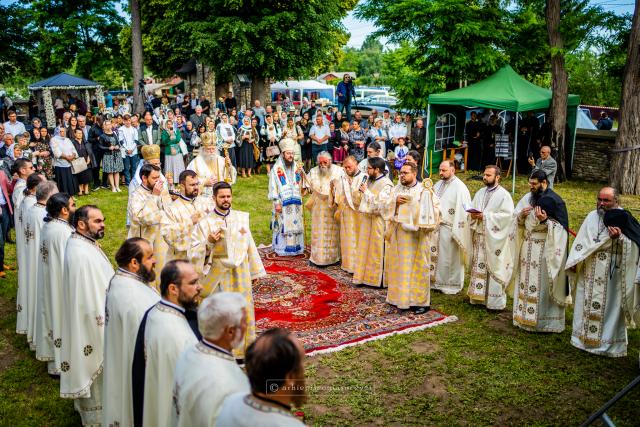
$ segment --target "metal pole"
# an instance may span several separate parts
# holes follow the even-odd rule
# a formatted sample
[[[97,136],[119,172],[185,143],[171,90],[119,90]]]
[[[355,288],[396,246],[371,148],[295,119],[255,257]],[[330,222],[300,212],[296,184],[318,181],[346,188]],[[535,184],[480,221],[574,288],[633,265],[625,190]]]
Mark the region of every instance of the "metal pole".
[[[425,148],[423,158],[423,166],[422,164],[423,172],[423,176],[426,177],[430,177],[431,171],[431,166],[429,169],[428,174],[425,174],[425,165],[429,163],[427,163],[427,159],[429,151],[429,143],[430,121],[430,104],[428,104],[427,109],[427,115],[426,122],[427,120],[426,131],[426,135]]]
[[[518,142],[519,124],[519,120],[518,112],[516,111],[515,133],[514,149],[513,154],[513,159],[512,182],[512,193],[511,191],[512,197],[515,193],[516,174],[517,164],[517,148]]]

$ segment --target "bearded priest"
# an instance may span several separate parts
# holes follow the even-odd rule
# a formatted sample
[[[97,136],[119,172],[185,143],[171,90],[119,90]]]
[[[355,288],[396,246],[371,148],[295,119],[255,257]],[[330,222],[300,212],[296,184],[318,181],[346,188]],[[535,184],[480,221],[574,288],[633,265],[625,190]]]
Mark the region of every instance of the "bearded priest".
[[[184,349],[196,343],[198,340],[185,316],[187,310],[197,310],[201,289],[198,275],[192,265],[185,260],[172,260],[166,264],[161,273],[160,284],[161,300],[146,313],[139,328],[135,351],[133,376],[134,380],[134,409],[135,425],[142,425],[150,427],[171,427],[173,385],[176,362]],[[141,361],[142,369],[136,369]]]
[[[361,194],[361,201],[359,207],[359,232],[357,241],[353,280],[353,284],[379,287],[383,287],[383,270],[384,262],[386,222],[382,214],[388,203],[393,183],[385,174],[385,161],[377,156],[368,158],[367,175],[368,179],[361,182],[358,190]]]
[[[86,205],[76,210],[73,222],[76,232],[68,239],[65,254],[63,281],[63,311],[61,340],[60,389],[60,397],[74,399],[74,407],[80,414],[83,426],[102,424],[102,393],[105,309],[105,298],[108,285],[114,271],[109,260],[96,241],[103,238],[105,227],[103,214],[95,205]]]
[[[191,170],[184,170],[179,177],[180,193],[178,198],[169,205],[166,210],[166,215],[169,222],[169,226],[163,227],[161,232],[168,247],[166,260],[180,259],[186,259],[188,250],[191,242],[191,234],[195,225],[204,217],[213,211],[214,203],[211,197],[199,195],[199,183],[197,174]]]
[[[163,267],[168,245],[162,237],[162,229],[170,224],[166,216],[165,209],[171,204],[171,199],[163,189],[163,182],[160,176],[160,168],[152,164],[146,164],[140,169],[141,185],[130,198],[128,209],[131,225],[129,229],[128,238],[137,237],[146,239],[153,246],[155,261],[159,268]],[[155,277],[150,284],[157,288]]]
[[[634,327],[637,320],[637,305],[640,300],[637,277],[640,236],[640,227],[631,214],[620,207],[618,193],[613,187],[603,187],[597,195],[597,209],[587,215],[574,241],[565,266],[576,289],[571,343],[574,347],[594,354],[612,357],[622,357],[627,355],[627,326]]]
[[[187,170],[195,171],[198,176],[200,185],[200,194],[208,196],[211,196],[213,187],[217,182],[226,182],[232,185],[236,183],[237,171],[233,165],[223,157],[219,155],[219,152],[216,143],[216,137],[215,133],[205,132],[202,136],[202,146],[200,154],[191,161],[187,166]]]
[[[441,180],[436,183],[433,188],[440,201],[441,211],[441,222],[434,236],[434,246],[431,252],[432,262],[436,267],[431,271],[432,281],[432,288],[440,291],[445,294],[456,294],[462,290],[464,285],[465,267],[471,256],[471,232],[469,226],[469,218],[462,205],[471,205],[470,192],[465,184],[455,176],[455,168],[451,161],[446,160],[440,163],[439,174]]]
[[[144,238],[129,238],[121,246],[115,256],[118,268],[109,285],[106,298],[106,316],[104,352],[103,425],[119,425],[124,426],[133,424],[132,384],[132,365],[137,333],[140,322],[146,311],[160,300],[160,294],[149,284],[155,280],[155,260],[152,246]]]
[[[344,172],[341,176],[336,187],[336,196],[337,210],[335,215],[339,224],[340,232],[341,264],[341,268],[348,273],[353,273],[355,269],[355,262],[357,242],[360,225],[360,216],[358,211],[362,194],[359,190],[360,185],[368,179],[367,175],[362,173],[358,168],[358,163],[354,156],[347,156],[343,161],[343,166]]]
[[[201,278],[203,289],[202,295],[205,297],[212,293],[221,291],[236,292],[244,296],[246,303],[246,323],[244,342],[245,346],[238,351],[238,358],[245,356],[243,351],[255,338],[255,322],[252,286],[259,278],[267,276],[251,233],[248,213],[232,209],[232,189],[228,183],[220,182],[213,187],[215,206],[213,213],[202,219],[194,228],[191,239],[191,246],[188,252],[188,258],[194,265]]]
[[[416,314],[426,313],[430,307],[430,249],[432,245],[433,233],[440,221],[440,207],[439,202],[433,191],[431,182],[428,178],[421,184],[417,179],[417,166],[413,163],[405,163],[399,171],[400,183],[392,189],[388,203],[383,213],[383,219],[390,221],[385,237],[384,280],[388,288],[387,302],[402,310],[410,309]]]
[[[248,309],[245,298],[240,294],[229,292],[220,292],[207,297],[201,304],[198,311],[198,325],[203,337],[201,341],[188,347],[181,355],[176,364],[174,377],[172,425],[180,427],[205,426],[214,426],[225,398],[235,393],[250,391],[249,381],[231,353],[234,348],[243,347],[246,324],[245,314]]]
[[[519,201],[515,208],[515,215],[523,238],[518,241],[519,256],[515,274],[515,289],[513,295],[513,322],[516,327],[532,332],[562,332],[565,327],[565,307],[570,301],[569,293],[566,285],[565,262],[567,254],[568,232],[568,215],[564,201],[548,187],[547,174],[539,169],[533,172],[529,179],[530,192]]]
[[[465,207],[471,219],[472,243],[471,276],[468,291],[471,304],[482,304],[492,310],[503,310],[506,306],[506,289],[511,279],[514,268],[516,246],[514,220],[513,216],[514,208],[513,201],[509,192],[500,185],[501,172],[500,168],[494,165],[490,165],[485,168],[483,179],[485,187],[480,189],[475,195],[471,207]]]
[[[327,266],[337,263],[340,259],[340,232],[339,225],[335,218],[336,207],[335,202],[335,193],[336,185],[343,173],[342,168],[332,164],[332,158],[328,151],[321,151],[317,157],[317,166],[310,170],[308,182],[311,192],[311,197],[307,205],[311,212],[311,228],[312,234],[311,239],[310,262],[318,266]]]
[[[280,143],[281,153],[269,173],[269,183],[268,198],[273,204],[271,225],[272,233],[272,247],[278,256],[290,256],[302,254],[304,250],[304,225],[302,203],[302,198],[304,183],[304,170],[294,162],[294,149],[296,142],[285,137]]]

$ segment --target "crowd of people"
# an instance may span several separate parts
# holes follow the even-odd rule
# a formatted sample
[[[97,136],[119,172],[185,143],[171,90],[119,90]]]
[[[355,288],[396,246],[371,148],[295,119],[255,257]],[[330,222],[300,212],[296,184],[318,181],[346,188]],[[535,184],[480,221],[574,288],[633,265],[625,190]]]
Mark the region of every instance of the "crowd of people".
[[[188,140],[193,150],[179,151],[180,140],[171,120],[156,122],[157,112],[148,112],[141,118],[146,126],[133,137],[137,116],[98,117],[90,129],[101,128],[102,168],[114,191],[118,191],[122,167],[129,192],[127,211],[128,237],[115,255],[116,271],[98,243],[105,235],[104,217],[98,205],[75,206],[74,191],[59,159],[74,162],[72,147],[82,157],[74,142],[55,143],[52,176],[30,158],[17,156],[11,165],[11,191],[1,194],[14,210],[18,264],[17,333],[24,334],[37,359],[47,363],[49,374],[60,376],[60,397],[72,399],[84,425],[285,426],[303,424],[291,412],[305,402],[304,349],[291,332],[276,329],[256,334],[252,285],[267,274],[252,236],[248,213],[234,209],[233,187],[242,168],[238,139],[252,145],[265,133],[269,142],[255,159],[268,164],[269,182],[265,195],[271,203],[272,248],[279,257],[304,254],[306,241],[310,243],[310,264],[319,268],[336,265],[352,275],[352,285],[386,289],[388,304],[419,317],[431,309],[431,288],[450,295],[463,291],[466,272],[470,278],[467,293],[471,304],[481,304],[492,310],[505,310],[509,293],[513,298],[513,324],[532,332],[562,332],[565,328],[565,310],[575,297],[571,344],[592,353],[614,357],[626,356],[626,328],[637,317],[640,226],[620,205],[616,191],[606,186],[597,195],[596,209],[588,215],[568,250],[568,213],[561,197],[551,189],[547,147],[541,147],[542,161],[529,178],[530,192],[515,204],[509,192],[500,185],[501,168],[488,164],[483,173],[484,186],[473,197],[449,160],[440,163],[438,183],[420,176],[421,120],[410,126],[401,116],[374,118],[366,134],[356,111],[352,123],[340,124],[341,131],[357,137],[336,150],[329,144],[332,120],[316,107],[307,156],[297,132],[282,134],[269,111],[264,108],[264,127],[254,133],[253,123],[262,121],[260,104],[256,102],[253,115],[245,110],[240,130],[225,111],[217,120],[202,118],[206,130]],[[305,240],[304,208],[311,214],[311,237]],[[72,128],[76,143],[82,144],[83,128]],[[54,135],[65,139],[66,126],[59,126]],[[309,154],[315,166],[304,167]],[[243,170],[248,177],[254,167]]]

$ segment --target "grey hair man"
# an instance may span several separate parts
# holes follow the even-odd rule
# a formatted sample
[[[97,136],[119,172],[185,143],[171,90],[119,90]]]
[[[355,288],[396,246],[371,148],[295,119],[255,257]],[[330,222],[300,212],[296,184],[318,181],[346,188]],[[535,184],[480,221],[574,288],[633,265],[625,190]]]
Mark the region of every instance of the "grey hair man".
[[[248,379],[237,363],[231,352],[232,348],[242,346],[246,327],[246,313],[247,305],[244,297],[239,293],[219,292],[210,295],[201,304],[198,311],[198,325],[203,338],[199,342],[188,347],[179,358],[176,364],[173,397],[173,425],[181,426],[206,425],[214,425],[225,398],[232,394],[241,392],[248,393],[250,388]]]

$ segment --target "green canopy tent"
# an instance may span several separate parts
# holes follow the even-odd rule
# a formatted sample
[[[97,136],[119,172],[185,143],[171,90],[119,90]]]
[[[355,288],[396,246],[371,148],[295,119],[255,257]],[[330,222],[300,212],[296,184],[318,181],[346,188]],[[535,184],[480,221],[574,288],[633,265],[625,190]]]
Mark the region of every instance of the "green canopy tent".
[[[518,129],[518,113],[529,111],[539,111],[548,109],[551,104],[552,94],[551,90],[534,85],[516,73],[511,67],[507,65],[486,79],[467,87],[443,93],[430,95],[427,120],[428,125],[427,140],[424,164],[425,171],[430,174],[438,169],[439,164],[443,157],[443,151],[448,143],[454,140],[463,141],[466,111],[471,108],[488,108],[500,111],[504,110],[514,112],[516,117],[516,129]],[[567,117],[569,133],[566,137],[568,151],[572,153],[574,143],[577,111],[580,98],[576,95],[568,95]],[[514,170],[517,154],[517,131],[515,137],[513,152],[513,158]],[[512,193],[515,192],[515,173],[513,173]],[[436,124],[441,117],[439,130],[436,136]],[[567,156],[570,166],[571,156]]]

